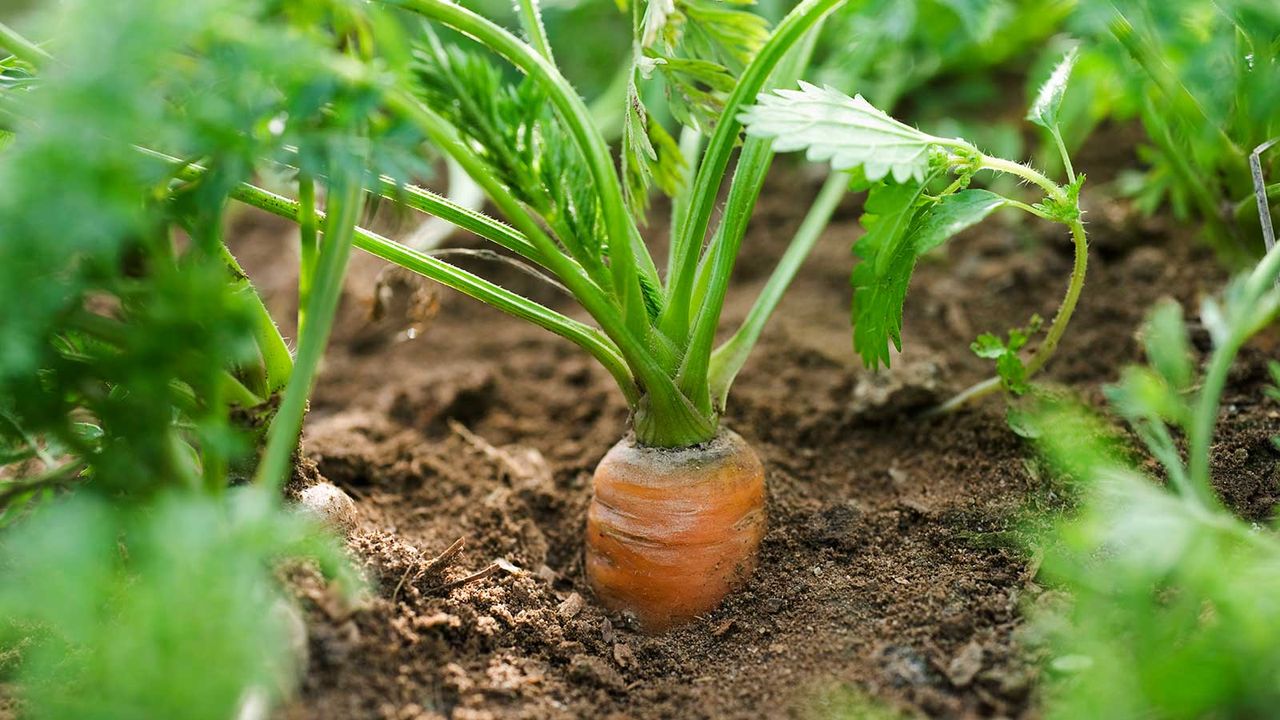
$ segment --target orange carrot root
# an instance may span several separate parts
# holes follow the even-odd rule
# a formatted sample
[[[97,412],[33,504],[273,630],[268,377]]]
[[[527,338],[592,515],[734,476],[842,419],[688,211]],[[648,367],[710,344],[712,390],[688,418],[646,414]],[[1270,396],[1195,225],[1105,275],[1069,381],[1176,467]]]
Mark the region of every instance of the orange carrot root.
[[[632,614],[648,632],[661,632],[713,610],[731,592],[741,586],[755,568],[759,545],[766,529],[764,467],[751,447],[737,434],[723,429],[713,441],[691,448],[673,450],[639,446],[631,436],[616,444],[599,464],[594,475],[594,494],[588,513],[586,563],[587,577],[600,602],[607,608]]]

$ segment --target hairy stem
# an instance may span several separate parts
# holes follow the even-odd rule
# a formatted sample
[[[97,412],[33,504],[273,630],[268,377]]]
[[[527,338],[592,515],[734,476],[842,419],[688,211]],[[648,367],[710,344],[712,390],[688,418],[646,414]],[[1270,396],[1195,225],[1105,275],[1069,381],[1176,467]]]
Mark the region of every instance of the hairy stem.
[[[1074,264],[1067,291],[1044,340],[1026,365],[1028,379],[1043,368],[1052,357],[1069,324],[1083,289],[1087,270],[1088,254],[1087,236],[1082,222],[1078,218],[1069,224],[1074,246]],[[949,413],[998,391],[1001,386],[999,378],[988,378],[962,391],[946,401],[926,412],[926,416]]]

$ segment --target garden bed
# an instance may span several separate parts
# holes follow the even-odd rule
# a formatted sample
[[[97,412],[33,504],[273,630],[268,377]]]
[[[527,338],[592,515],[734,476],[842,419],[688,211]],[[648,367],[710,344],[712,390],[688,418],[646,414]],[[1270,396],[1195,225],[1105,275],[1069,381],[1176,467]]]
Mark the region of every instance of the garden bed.
[[[944,262],[925,261],[916,273],[905,323],[905,352],[879,376],[862,369],[850,346],[848,322],[850,243],[858,234],[856,207],[847,199],[735,387],[726,422],[756,446],[768,470],[770,526],[758,570],[746,588],[705,619],[662,637],[646,637],[595,607],[583,577],[581,547],[592,468],[626,428],[627,410],[606,373],[568,343],[447,291],[430,290],[437,312],[408,340],[403,312],[372,324],[365,320],[378,264],[357,257],[343,314],[307,423],[304,450],[323,475],[355,497],[360,521],[350,543],[377,580],[370,603],[354,611],[340,608],[306,575],[295,578],[310,621],[310,669],[288,718],[742,718],[807,716],[840,706],[850,685],[891,706],[944,717],[1035,715],[1035,671],[1023,639],[1020,608],[1038,598],[1035,561],[1016,548],[1016,529],[1026,511],[1062,503],[1052,481],[1028,462],[1029,448],[1007,428],[999,399],[945,418],[920,419],[916,412],[979,379],[989,369],[967,349],[975,334],[1023,324],[1031,312],[1052,313],[1070,268],[1070,243],[1037,224],[992,223],[957,239]],[[1146,219],[1086,191],[1093,251],[1088,290],[1047,378],[1101,404],[1101,387],[1141,354],[1134,335],[1148,307],[1163,294],[1188,302],[1220,286],[1223,276],[1189,231],[1167,218]],[[1258,392],[1266,376],[1260,353],[1242,359],[1216,451],[1224,496],[1252,519],[1265,519],[1276,500],[1275,453],[1267,437],[1276,415]],[[739,320],[796,226],[819,182],[779,167],[766,190],[747,238],[725,315]],[[249,215],[236,230],[248,272],[288,248],[289,226]],[[555,291],[513,272],[510,286],[567,311]],[[1081,169],[1104,181],[1108,169],[1085,158]],[[254,278],[268,296],[288,279]],[[460,539],[464,548],[453,557],[437,558]]]

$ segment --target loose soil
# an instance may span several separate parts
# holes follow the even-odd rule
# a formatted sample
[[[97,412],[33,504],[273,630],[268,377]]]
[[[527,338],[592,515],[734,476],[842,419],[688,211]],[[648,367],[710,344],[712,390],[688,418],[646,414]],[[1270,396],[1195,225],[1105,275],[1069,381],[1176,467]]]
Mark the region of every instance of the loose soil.
[[[758,571],[745,588],[704,619],[662,637],[647,637],[595,607],[582,573],[582,538],[592,467],[627,430],[627,410],[607,374],[569,343],[450,292],[426,289],[364,257],[353,263],[351,287],[306,427],[305,452],[321,474],[356,498],[359,520],[350,545],[373,579],[372,597],[356,609],[340,607],[312,578],[297,579],[310,630],[310,669],[286,718],[812,718],[840,709],[832,691],[844,686],[912,714],[942,717],[1036,717],[1035,672],[1020,644],[1021,608],[1038,594],[1033,561],[1010,540],[1026,510],[1060,504],[1052,483],[1028,461],[1028,447],[1004,424],[1004,403],[996,398],[951,416],[921,420],[918,411],[979,379],[990,369],[967,350],[975,334],[1022,325],[1034,311],[1050,317],[1065,287],[1071,252],[1066,233],[1012,217],[983,226],[920,264],[908,299],[903,353],[880,375],[863,369],[852,354],[848,323],[850,244],[859,234],[856,199],[850,199],[829,228],[736,385],[725,422],[755,446],[768,468],[770,526]],[[1115,157],[1085,157],[1077,165],[1091,176],[1086,192],[1093,248],[1087,291],[1047,379],[1100,406],[1101,387],[1141,355],[1135,333],[1147,309],[1164,294],[1191,304],[1225,277],[1184,228],[1167,219],[1141,219],[1104,189]],[[1269,338],[1251,348],[1233,379],[1215,452],[1215,480],[1231,504],[1250,520],[1267,520],[1277,499],[1277,414],[1260,393],[1277,342]],[[781,166],[769,184],[751,225],[725,315],[726,328],[742,318],[821,180]],[[292,237],[286,226],[248,215],[237,223],[239,255],[280,312],[290,311],[289,278],[264,274],[261,268],[287,266]],[[571,306],[557,291],[501,266],[476,266],[515,289],[567,311]],[[367,319],[377,287],[384,288],[381,320]]]

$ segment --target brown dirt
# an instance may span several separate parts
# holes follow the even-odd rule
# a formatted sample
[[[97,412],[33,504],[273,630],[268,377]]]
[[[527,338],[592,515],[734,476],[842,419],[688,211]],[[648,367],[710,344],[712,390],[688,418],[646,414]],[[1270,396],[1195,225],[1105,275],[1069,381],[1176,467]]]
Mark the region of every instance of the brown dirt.
[[[736,385],[726,423],[754,444],[768,468],[770,525],[759,569],[746,588],[703,620],[662,637],[646,637],[596,609],[582,576],[581,543],[592,467],[626,430],[627,411],[606,373],[568,343],[447,291],[435,295],[439,312],[408,340],[402,315],[369,326],[362,319],[378,266],[362,258],[353,267],[353,289],[309,417],[305,448],[323,475],[356,497],[361,521],[350,544],[377,580],[369,603],[354,611],[338,609],[313,582],[300,582],[310,617],[311,667],[288,718],[741,718],[813,716],[829,689],[847,684],[909,712],[941,717],[1034,717],[1034,672],[1018,651],[1019,606],[1032,587],[1028,560],[1005,541],[1022,509],[1055,501],[1045,480],[1028,470],[1026,446],[1006,428],[999,400],[940,419],[918,420],[913,411],[982,377],[987,368],[966,349],[975,334],[1023,324],[1033,311],[1050,316],[1064,287],[1070,262],[1068,239],[1035,223],[996,222],[958,239],[943,257],[921,263],[908,303],[904,352],[890,372],[874,376],[854,362],[847,325],[849,246],[858,233],[853,201],[841,210]],[[1167,292],[1187,302],[1218,286],[1223,275],[1171,221],[1139,219],[1087,189],[1094,251],[1086,296],[1048,377],[1094,402],[1124,364],[1140,358],[1134,332],[1150,304]],[[1252,350],[1228,397],[1214,468],[1225,496],[1250,519],[1266,519],[1277,498],[1276,412],[1261,397],[1263,357],[1276,355],[1274,344]],[[726,313],[726,327],[741,318],[816,189],[815,181],[791,171],[775,174],[754,220]],[[251,217],[241,227],[250,274],[287,252],[284,227]],[[568,307],[555,293],[520,274],[502,280],[546,302]],[[460,538],[465,547],[457,556],[432,561]],[[267,291],[289,283],[264,276]]]

